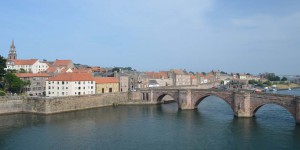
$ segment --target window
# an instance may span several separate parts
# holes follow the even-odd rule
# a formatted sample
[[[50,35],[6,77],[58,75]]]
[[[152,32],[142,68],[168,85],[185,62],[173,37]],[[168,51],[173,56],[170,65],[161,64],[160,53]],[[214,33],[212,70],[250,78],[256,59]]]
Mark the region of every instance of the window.
[[[78,91],[78,95],[81,95],[80,91],[79,93]]]
[[[59,87],[56,88],[59,90]]]
[[[49,95],[52,93],[49,91],[48,94]]]
[[[63,86],[64,85],[64,81],[62,81]]]
[[[53,89],[54,89],[53,85],[52,88]]]
[[[109,92],[111,93],[112,92],[112,88],[109,88]]]
[[[102,93],[104,93],[104,88],[102,88]]]
[[[81,88],[82,87],[78,87],[79,91]]]
[[[59,81],[57,81],[57,84],[59,84]]]
[[[93,86],[91,86],[91,89],[93,89]]]
[[[77,83],[80,84],[80,81]]]
[[[85,89],[85,87],[82,88]]]
[[[64,92],[62,92],[62,95],[64,95]]]
[[[48,89],[51,89],[50,85],[49,87],[48,85]]]
[[[68,87],[65,88],[68,89]]]

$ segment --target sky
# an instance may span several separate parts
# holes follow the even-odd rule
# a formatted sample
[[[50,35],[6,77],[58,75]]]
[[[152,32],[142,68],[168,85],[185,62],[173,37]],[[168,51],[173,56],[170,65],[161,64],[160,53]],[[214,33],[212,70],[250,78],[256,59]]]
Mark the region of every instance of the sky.
[[[133,0],[126,1],[122,0],[28,0],[1,0],[0,5],[0,55],[7,57],[11,42],[13,39],[19,59],[29,59],[33,58],[50,60],[61,59],[71,59],[74,63],[78,63],[101,67],[128,66],[141,71],[152,71],[167,70],[175,68],[196,72],[207,72],[213,70],[219,70],[227,72],[235,72],[256,74],[266,72],[272,72],[282,75],[300,74],[300,0],[251,0],[246,1],[228,0]]]

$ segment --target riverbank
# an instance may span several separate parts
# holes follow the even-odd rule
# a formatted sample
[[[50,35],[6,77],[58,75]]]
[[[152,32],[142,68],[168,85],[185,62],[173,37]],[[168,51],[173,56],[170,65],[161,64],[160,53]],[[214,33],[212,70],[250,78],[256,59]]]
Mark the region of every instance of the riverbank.
[[[292,84],[276,84],[277,91],[278,90],[288,90],[289,88],[293,89],[294,88],[300,88],[300,85],[298,84],[290,83]]]

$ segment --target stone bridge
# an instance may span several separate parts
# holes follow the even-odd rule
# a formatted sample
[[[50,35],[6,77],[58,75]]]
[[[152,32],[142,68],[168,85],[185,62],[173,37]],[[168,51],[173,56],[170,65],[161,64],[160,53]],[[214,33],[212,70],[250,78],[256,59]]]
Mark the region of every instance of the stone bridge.
[[[141,90],[141,99],[145,101],[149,101],[153,103],[161,103],[164,96],[168,95],[174,98],[174,99],[178,105],[178,108],[183,110],[190,109],[197,109],[200,102],[204,99],[209,96],[215,96],[220,98],[226,102],[230,106],[233,111],[235,116],[240,117],[253,117],[259,108],[266,104],[276,104],[281,106],[287,110],[294,117],[297,124],[300,124],[300,97],[297,96],[283,95],[267,93],[252,93],[248,91],[226,91],[210,89],[181,89],[183,88],[178,89],[172,88],[174,89],[165,89],[161,88],[157,89],[153,88],[154,89],[145,89]]]

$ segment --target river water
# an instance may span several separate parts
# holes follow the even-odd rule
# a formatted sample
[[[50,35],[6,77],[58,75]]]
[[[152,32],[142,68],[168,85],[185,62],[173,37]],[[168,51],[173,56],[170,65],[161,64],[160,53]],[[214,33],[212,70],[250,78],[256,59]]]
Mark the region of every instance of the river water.
[[[42,115],[24,114],[4,115],[0,116],[0,149],[39,149],[105,149],[117,150],[120,149],[136,150],[171,149],[210,149],[253,149],[257,150],[274,149],[300,149],[300,125],[295,125],[295,121],[289,112],[280,106],[270,104],[262,107],[258,110],[255,118],[237,118],[233,116],[233,112],[227,103],[216,97],[211,96],[207,98],[199,104],[198,110],[193,110],[179,111],[176,104],[151,105],[108,107],[52,115],[46,116]],[[300,90],[297,91],[278,91],[285,94],[300,95]]]

